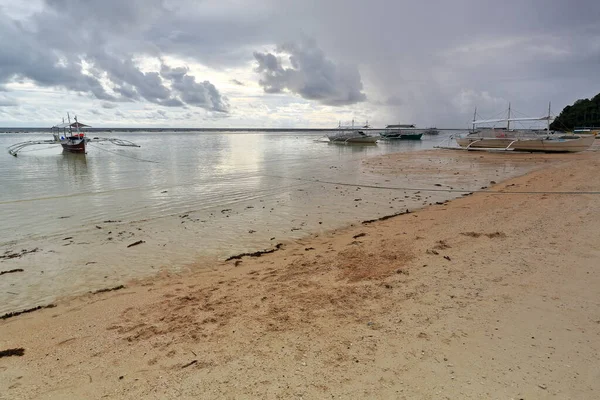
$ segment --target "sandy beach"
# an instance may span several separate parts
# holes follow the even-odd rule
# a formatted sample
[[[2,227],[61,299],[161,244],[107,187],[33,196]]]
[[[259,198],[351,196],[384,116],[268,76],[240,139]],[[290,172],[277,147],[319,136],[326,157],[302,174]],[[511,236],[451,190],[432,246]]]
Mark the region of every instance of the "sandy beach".
[[[259,257],[245,256],[133,281],[120,289],[58,300],[54,307],[0,320],[0,350],[23,349],[22,354],[0,357],[0,399],[258,398],[265,399],[547,399],[593,399],[600,390],[600,247],[597,236],[600,225],[600,158],[597,151],[562,155],[526,154],[452,153],[437,150],[418,153],[399,153],[365,160],[362,167],[371,174],[386,176],[452,173],[468,181],[478,175],[473,164],[501,165],[527,163],[533,171],[504,181],[487,179],[475,193],[448,201],[423,201],[423,209],[373,221],[359,221],[343,229],[318,233],[299,240],[276,243]],[[432,159],[427,167],[413,168],[415,157]],[[452,154],[452,164],[437,165],[437,158]]]

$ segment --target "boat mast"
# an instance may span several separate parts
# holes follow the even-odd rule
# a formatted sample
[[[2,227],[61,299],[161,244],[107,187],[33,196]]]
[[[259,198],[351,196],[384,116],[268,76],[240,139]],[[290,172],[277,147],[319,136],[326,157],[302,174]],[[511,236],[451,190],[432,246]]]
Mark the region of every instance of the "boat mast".
[[[78,138],[79,136],[79,126],[76,115],[74,118],[76,125],[77,133]]]
[[[68,112],[68,116],[69,130],[70,136],[72,136],[72,129],[70,119],[70,115]]]
[[[549,102],[548,112],[547,127],[547,133],[550,133],[550,126],[551,110],[551,102]]]
[[[511,105],[509,101],[508,114],[507,127],[507,131],[510,131],[510,126],[511,110]]]
[[[472,124],[472,131],[475,132],[475,124],[477,112],[477,108],[475,106],[475,108]]]

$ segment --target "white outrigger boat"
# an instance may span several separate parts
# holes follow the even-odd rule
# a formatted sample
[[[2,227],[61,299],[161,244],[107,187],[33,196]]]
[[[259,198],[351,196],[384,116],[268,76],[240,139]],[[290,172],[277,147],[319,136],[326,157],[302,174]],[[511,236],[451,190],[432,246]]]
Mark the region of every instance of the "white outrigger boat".
[[[484,120],[476,120],[476,111],[472,122],[473,126],[472,132],[463,137],[456,138],[457,144],[466,150],[485,149],[524,151],[529,152],[578,152],[586,150],[594,143],[595,133],[589,134],[573,134],[555,133],[550,131],[550,122],[553,118],[550,113],[550,105],[548,111],[548,115],[536,118],[511,118],[509,104],[508,118]],[[522,130],[510,130],[510,122],[524,122],[547,121],[547,127],[545,131]],[[477,130],[476,126],[480,124],[507,122],[507,129],[488,128]]]
[[[61,145],[64,152],[73,153],[86,153],[86,144],[93,142],[108,142],[118,146],[135,147],[141,147],[131,141],[115,138],[106,138],[96,137],[90,138],[86,136],[84,129],[91,127],[77,121],[77,117],[74,118],[75,122],[71,123],[70,117],[68,114],[68,123],[64,122],[51,128],[53,138],[46,140],[36,140],[17,143],[8,147],[8,153],[16,157],[19,151],[26,147],[37,145]]]
[[[370,129],[368,122],[362,127],[354,127],[354,119],[351,126],[341,126],[341,122],[337,129],[337,130],[332,133],[327,135],[330,142],[336,143],[340,143],[363,144],[374,144],[381,138],[378,136],[372,136],[367,133]]]

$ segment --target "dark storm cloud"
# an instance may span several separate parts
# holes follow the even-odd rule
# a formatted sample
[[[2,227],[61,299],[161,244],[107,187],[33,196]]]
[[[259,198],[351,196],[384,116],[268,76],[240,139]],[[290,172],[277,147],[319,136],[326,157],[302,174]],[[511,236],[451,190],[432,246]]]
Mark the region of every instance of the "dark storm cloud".
[[[258,64],[256,70],[260,75],[259,83],[267,93],[280,93],[286,90],[299,95],[306,99],[319,101],[324,104],[337,106],[353,104],[367,100],[364,92],[360,74],[357,68],[352,66],[337,64],[327,58],[322,50],[318,48],[314,40],[303,40],[298,43],[287,43],[277,48],[276,54],[255,52],[254,56]],[[282,62],[282,57],[287,57],[291,67],[283,67]]]
[[[600,91],[593,69],[597,70],[600,51],[600,2],[589,0],[571,1],[546,0],[488,2],[461,0],[451,2],[435,1],[418,3],[406,1],[306,0],[301,2],[283,0],[277,3],[288,14],[287,25],[289,30],[301,25],[301,31],[318,39],[319,45],[331,59],[358,65],[373,110],[394,121],[401,118],[421,124],[439,123],[459,127],[471,117],[463,110],[475,105],[457,101],[464,92],[474,93],[471,99],[486,99],[486,107],[494,114],[506,107],[509,100],[527,114],[533,115],[551,99],[558,110],[579,97],[589,97]],[[381,106],[390,98],[394,98],[393,105]]]
[[[210,81],[196,82],[196,78],[188,74],[176,80],[161,76],[159,71],[142,71],[132,58],[132,50],[151,56],[160,56],[161,52],[151,43],[144,41],[140,35],[163,13],[168,11],[160,0],[143,1],[139,0],[125,2],[114,0],[99,2],[90,2],[78,0],[48,0],[44,9],[24,22],[12,20],[0,10],[0,20],[5,21],[0,26],[0,35],[3,39],[0,48],[0,84],[16,81],[29,80],[40,86],[59,87],[81,93],[88,93],[98,99],[108,101],[146,101],[170,107],[194,106],[213,111],[228,112],[227,101]],[[74,21],[66,26],[64,21]]]
[[[40,44],[36,39],[33,33],[26,31],[22,23],[13,21],[2,15],[0,9],[0,19],[5,21],[0,26],[0,35],[3,39],[0,48],[0,83],[6,83],[12,80],[30,79],[42,86],[60,86],[70,90],[81,92],[88,92],[100,99],[107,100],[114,100],[114,97],[107,93],[95,77],[87,75],[81,73],[81,60],[77,55],[69,54],[62,54]]]
[[[236,79],[231,79],[230,82],[236,85],[240,86],[244,86],[246,85],[242,82]]]
[[[227,112],[229,106],[225,97],[221,95],[214,85],[208,81],[196,82],[195,77],[190,75],[188,69],[180,67],[176,68],[171,68],[164,64],[161,66],[161,75],[166,79],[170,80],[172,88],[186,104],[192,105],[218,112]]]

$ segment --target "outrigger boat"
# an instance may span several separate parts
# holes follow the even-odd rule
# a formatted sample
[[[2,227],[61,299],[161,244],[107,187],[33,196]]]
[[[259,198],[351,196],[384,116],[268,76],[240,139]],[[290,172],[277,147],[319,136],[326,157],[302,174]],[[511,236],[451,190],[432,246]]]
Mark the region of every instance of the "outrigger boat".
[[[337,130],[333,133],[327,135],[329,141],[334,143],[355,144],[375,144],[379,139],[379,137],[370,135],[364,132],[371,129],[368,124],[368,122],[362,127],[354,127],[354,119],[351,126],[342,126],[340,122]]]
[[[595,133],[589,134],[573,134],[555,133],[550,131],[550,122],[553,118],[549,107],[547,116],[532,118],[511,118],[509,104],[508,118],[484,120],[476,120],[476,110],[472,123],[474,128],[467,136],[456,138],[457,144],[467,150],[477,149],[481,150],[492,149],[510,151],[508,150],[534,152],[578,152],[586,150],[594,143]],[[528,130],[510,130],[510,122],[527,122],[540,121],[546,121],[547,125],[546,130],[542,131]],[[486,128],[477,130],[476,126],[480,124],[501,123],[507,122],[506,129]]]
[[[53,139],[22,142],[12,145],[8,147],[8,153],[16,157],[19,151],[26,147],[37,145],[45,145],[60,144],[64,152],[75,153],[86,153],[86,144],[93,142],[109,142],[117,146],[134,147],[141,147],[131,141],[115,138],[87,137],[83,129],[91,127],[77,121],[77,117],[74,118],[75,122],[71,123],[70,117],[68,114],[68,121],[66,124],[63,118],[63,123],[52,127],[51,131],[53,135]]]

